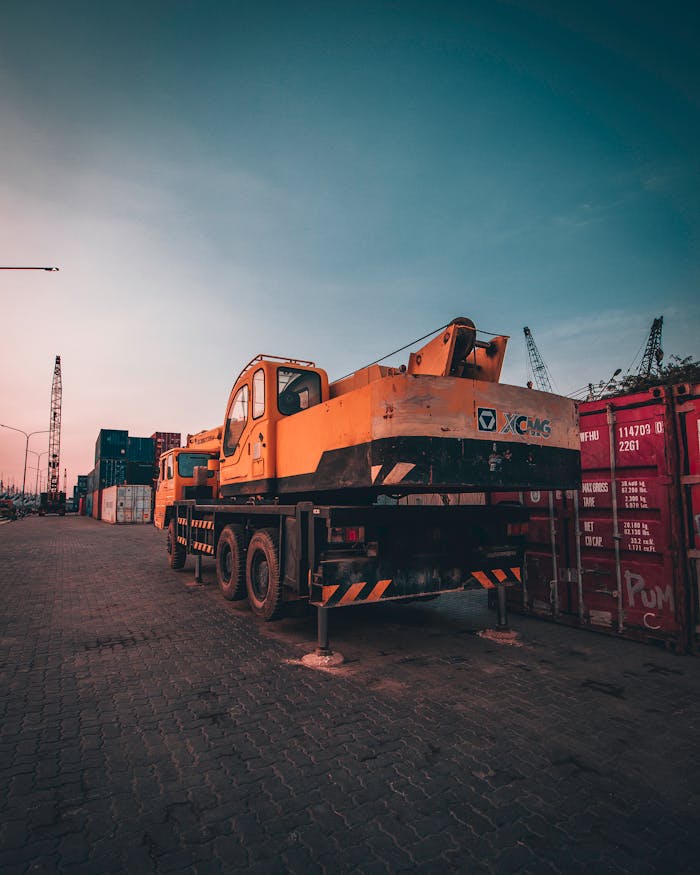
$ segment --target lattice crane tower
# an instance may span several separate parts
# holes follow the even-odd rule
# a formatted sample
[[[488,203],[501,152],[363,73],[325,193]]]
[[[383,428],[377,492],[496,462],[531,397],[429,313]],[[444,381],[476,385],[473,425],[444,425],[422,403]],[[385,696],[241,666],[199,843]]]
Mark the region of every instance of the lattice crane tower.
[[[659,373],[664,353],[662,347],[662,336],[663,316],[654,319],[652,324],[639,372],[639,376],[649,377],[654,372]]]
[[[553,392],[552,386],[546,366],[543,361],[538,350],[531,332],[528,327],[524,327],[524,331],[528,353],[530,366],[536,386],[540,390],[548,392]]]
[[[55,359],[55,364],[52,384],[49,432],[48,469],[47,491],[54,495],[59,492],[60,470],[61,409],[62,397],[61,359],[58,354]]]

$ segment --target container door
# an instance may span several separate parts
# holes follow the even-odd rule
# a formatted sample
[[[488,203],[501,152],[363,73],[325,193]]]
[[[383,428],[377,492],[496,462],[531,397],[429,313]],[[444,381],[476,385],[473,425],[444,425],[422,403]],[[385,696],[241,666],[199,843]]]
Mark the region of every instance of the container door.
[[[124,486],[119,489],[118,511],[118,517],[117,521],[120,523],[129,523],[132,521],[131,516],[131,498],[133,490],[133,487],[129,486]]]
[[[680,452],[680,475],[684,549],[688,555],[686,569],[690,616],[689,623],[691,639],[696,649],[700,646],[700,384],[692,386],[683,385],[675,387],[676,393],[675,401],[678,426],[678,440]]]
[[[677,512],[672,505],[675,458],[670,436],[664,390],[656,390],[599,402],[581,404],[581,442],[583,475],[580,514],[583,602],[588,623],[634,637],[655,638],[680,642],[684,621],[684,598],[678,572],[672,522]]]
[[[560,490],[551,491],[529,490],[522,493],[524,505],[529,509],[529,517],[527,541],[525,590],[528,608],[535,613],[554,617],[575,612],[577,608],[575,598],[571,588],[569,570],[572,563],[570,552],[570,520],[572,504],[570,493]],[[518,594],[509,592],[510,598],[515,598]]]

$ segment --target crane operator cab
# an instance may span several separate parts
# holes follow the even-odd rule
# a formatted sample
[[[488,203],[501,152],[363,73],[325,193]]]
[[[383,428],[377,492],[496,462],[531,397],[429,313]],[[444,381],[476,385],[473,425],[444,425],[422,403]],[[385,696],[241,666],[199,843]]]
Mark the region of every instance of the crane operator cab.
[[[316,368],[313,362],[261,355],[251,361],[239,376],[229,398],[223,430],[220,461],[220,488],[222,497],[238,495],[269,495],[275,492],[276,464],[276,429],[278,423],[288,417],[300,414],[328,399],[328,378],[324,371]]]

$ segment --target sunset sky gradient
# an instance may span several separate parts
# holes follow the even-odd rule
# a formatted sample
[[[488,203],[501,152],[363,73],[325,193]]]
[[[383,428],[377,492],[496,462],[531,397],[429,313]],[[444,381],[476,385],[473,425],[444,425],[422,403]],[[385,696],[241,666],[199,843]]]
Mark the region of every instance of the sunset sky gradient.
[[[28,431],[47,428],[54,355],[64,366],[62,461],[71,491],[76,475],[91,470],[99,428],[123,428],[141,437],[157,430],[191,432],[221,423],[230,386],[242,365],[259,352],[313,359],[335,379],[459,315],[471,316],[480,328],[512,335],[503,380],[523,384],[528,377],[522,326],[529,325],[560,393],[567,394],[633,363],[656,315],[664,315],[664,350],[684,356],[700,354],[700,71],[697,48],[698,5],[637,2],[387,2],[213,2],[186,0],[114,3],[6,0],[0,32],[1,265],[56,264],[60,273],[0,271],[0,421]],[[25,438],[0,428],[0,477],[21,481]],[[30,447],[45,451],[47,435],[36,435]]]

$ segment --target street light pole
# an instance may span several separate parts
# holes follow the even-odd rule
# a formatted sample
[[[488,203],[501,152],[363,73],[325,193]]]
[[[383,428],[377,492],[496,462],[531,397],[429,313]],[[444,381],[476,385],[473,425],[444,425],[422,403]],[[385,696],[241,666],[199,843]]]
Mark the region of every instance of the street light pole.
[[[35,503],[38,495],[38,485],[39,479],[40,461],[41,457],[48,454],[48,450],[38,453],[35,451],[28,451],[32,454],[37,456],[36,470],[35,491]]]
[[[26,480],[27,462],[29,438],[35,434],[44,433],[48,433],[49,430],[39,430],[28,433],[20,429],[0,423],[0,427],[1,427],[16,431],[24,435],[26,440],[25,446],[24,469],[22,491],[22,499],[24,502]]]
[[[0,270],[40,270],[52,272],[56,272],[60,271],[58,267],[24,266],[20,266],[16,267],[12,266],[0,266]]]

